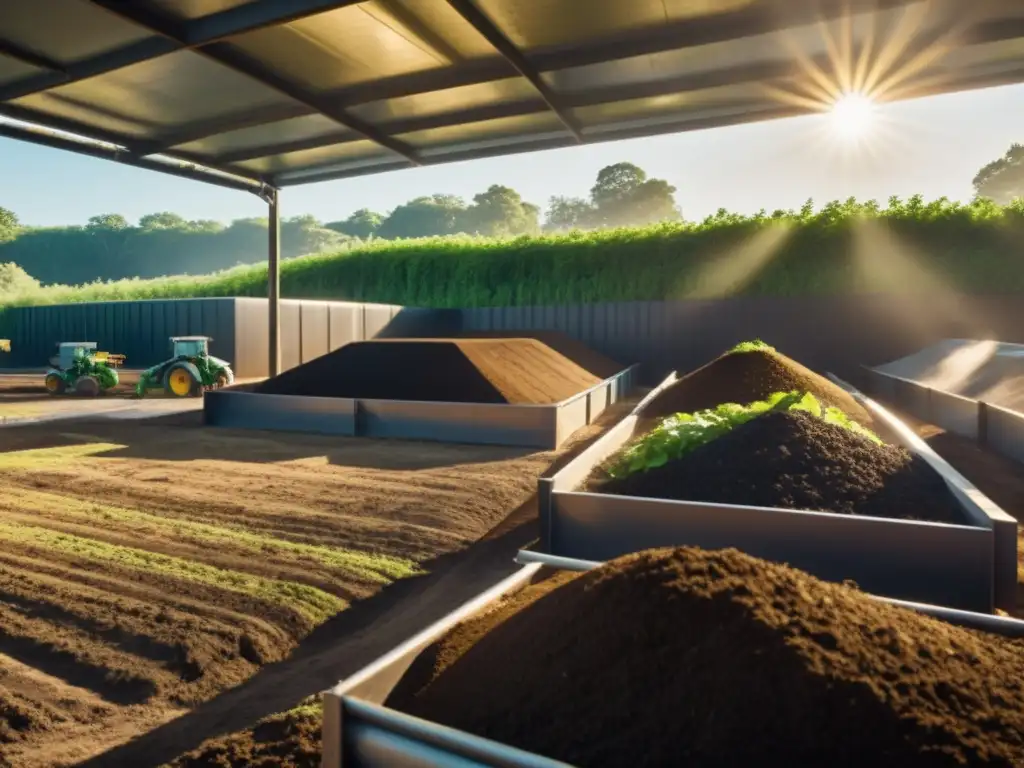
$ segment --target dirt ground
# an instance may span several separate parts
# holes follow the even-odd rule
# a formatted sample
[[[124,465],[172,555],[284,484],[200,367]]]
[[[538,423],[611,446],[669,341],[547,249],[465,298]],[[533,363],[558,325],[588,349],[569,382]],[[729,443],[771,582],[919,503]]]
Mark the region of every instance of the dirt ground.
[[[602,426],[587,427],[559,452],[532,452],[519,449],[205,429],[197,413],[131,423],[100,419],[4,428],[0,445],[0,759],[20,767],[67,765],[158,765],[193,748],[206,738],[246,727],[261,717],[285,710],[355,670],[461,602],[513,565],[514,550],[467,545],[487,535],[509,545],[502,532],[534,533],[536,477],[601,432]],[[625,404],[604,415],[603,425],[621,414]]]

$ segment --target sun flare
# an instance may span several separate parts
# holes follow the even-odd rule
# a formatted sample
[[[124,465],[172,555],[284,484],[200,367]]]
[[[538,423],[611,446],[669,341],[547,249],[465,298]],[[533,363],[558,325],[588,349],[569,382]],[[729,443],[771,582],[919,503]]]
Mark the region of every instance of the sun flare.
[[[832,105],[831,115],[834,129],[842,137],[851,140],[860,139],[870,132],[874,124],[876,107],[871,98],[864,94],[856,92],[849,92],[838,97]]]

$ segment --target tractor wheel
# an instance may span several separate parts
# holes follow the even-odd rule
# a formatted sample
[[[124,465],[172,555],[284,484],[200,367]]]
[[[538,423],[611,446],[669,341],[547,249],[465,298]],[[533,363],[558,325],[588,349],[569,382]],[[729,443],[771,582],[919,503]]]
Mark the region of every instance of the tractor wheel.
[[[183,365],[175,365],[168,369],[164,377],[164,387],[166,392],[175,397],[183,397],[198,396],[202,390],[202,385],[195,378],[188,368]]]
[[[95,397],[100,394],[101,388],[97,379],[92,376],[81,376],[75,382],[75,390],[76,394],[86,397]]]
[[[64,393],[66,388],[64,380],[57,373],[50,373],[45,378],[44,385],[48,393],[52,395],[60,395]]]

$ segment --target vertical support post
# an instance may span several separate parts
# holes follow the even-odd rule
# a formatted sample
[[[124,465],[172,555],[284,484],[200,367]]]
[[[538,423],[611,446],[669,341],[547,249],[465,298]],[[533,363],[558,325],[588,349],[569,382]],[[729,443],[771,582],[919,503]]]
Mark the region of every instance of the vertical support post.
[[[280,234],[279,189],[272,189],[268,196],[269,210],[268,241],[268,294],[269,348],[268,377],[277,376],[281,371],[280,318]]]

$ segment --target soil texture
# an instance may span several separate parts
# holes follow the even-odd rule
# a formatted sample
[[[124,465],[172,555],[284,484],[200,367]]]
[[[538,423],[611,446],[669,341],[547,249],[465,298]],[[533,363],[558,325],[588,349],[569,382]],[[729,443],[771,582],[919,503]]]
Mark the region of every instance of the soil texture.
[[[466,623],[429,649],[387,701],[390,707],[585,768],[621,766],[863,765],[906,768],[971,765],[1021,766],[1024,762],[1024,652],[1021,642],[963,629],[874,600],[848,586],[825,583],[799,571],[737,552],[682,548],[643,552],[615,560],[590,573],[569,575],[531,587],[498,610]]]
[[[847,392],[829,380],[780,353],[768,351],[730,352],[691,372],[663,391],[642,409],[640,415],[645,419],[649,419],[713,408],[727,402],[745,404],[764,399],[775,392],[797,390],[811,393],[825,405],[837,407],[863,426],[872,426],[874,421],[868,412]]]
[[[209,429],[178,419],[129,422],[103,419],[3,428],[0,450],[0,754],[19,768],[70,765],[136,736],[247,681],[265,665],[286,660],[311,633],[392,583],[418,575],[426,564],[465,548],[534,496],[537,478],[562,452]]]
[[[561,401],[600,383],[601,379],[539,341],[503,338],[485,339],[378,340],[347,344],[335,351],[285,372],[257,386],[256,390],[263,393],[323,397],[505,404],[548,404]]]
[[[941,477],[923,460],[900,446],[875,444],[864,437],[800,411],[767,413],[663,466],[616,479],[592,480],[592,488],[600,492],[627,496],[786,508],[878,517],[912,519],[959,524],[967,523]]]
[[[321,735],[322,709],[315,705],[308,705],[298,709],[266,718],[252,728],[214,740],[168,764],[165,768],[321,768]]]
[[[474,331],[461,333],[459,338],[498,339],[508,339],[519,338],[532,339],[544,344],[582,368],[601,379],[610,378],[630,366],[618,362],[596,351],[580,341],[564,333],[552,331],[507,330],[509,331]]]

